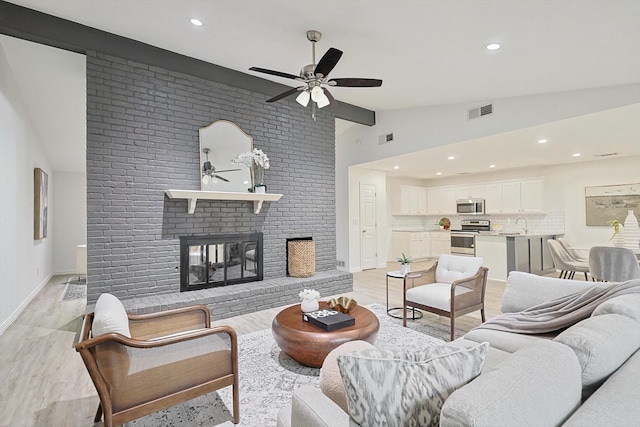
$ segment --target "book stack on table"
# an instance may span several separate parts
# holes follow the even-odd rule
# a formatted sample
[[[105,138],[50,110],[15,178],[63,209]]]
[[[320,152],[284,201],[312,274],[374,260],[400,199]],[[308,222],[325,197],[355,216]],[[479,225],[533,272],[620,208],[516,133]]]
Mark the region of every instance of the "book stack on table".
[[[355,323],[355,318],[346,314],[337,311],[332,309],[325,309],[302,314],[303,321],[307,322],[328,332],[354,325]]]

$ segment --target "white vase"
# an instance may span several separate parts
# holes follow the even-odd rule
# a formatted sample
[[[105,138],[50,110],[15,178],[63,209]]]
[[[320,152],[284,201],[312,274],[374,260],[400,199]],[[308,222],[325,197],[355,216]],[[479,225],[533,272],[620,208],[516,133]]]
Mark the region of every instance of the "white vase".
[[[624,247],[632,250],[637,252],[640,248],[639,244],[640,238],[640,229],[638,221],[635,215],[633,210],[628,210],[628,214],[624,222]]]
[[[624,247],[624,227],[621,223],[618,228],[618,233],[613,236],[610,240],[612,245],[615,247]]]
[[[400,271],[401,275],[405,275],[410,272],[410,264],[401,264],[400,267]]]
[[[311,312],[320,310],[319,309],[319,301],[316,299],[303,299],[301,303],[301,310],[305,313]]]

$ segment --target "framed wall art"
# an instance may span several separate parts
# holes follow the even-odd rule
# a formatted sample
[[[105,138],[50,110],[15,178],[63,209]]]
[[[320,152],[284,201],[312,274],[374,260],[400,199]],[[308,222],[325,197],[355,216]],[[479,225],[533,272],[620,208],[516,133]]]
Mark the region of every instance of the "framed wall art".
[[[617,219],[622,223],[625,219],[629,210],[633,210],[637,213],[640,213],[640,183],[630,184],[589,187],[585,187],[586,218],[586,226],[609,226],[608,222]]]
[[[48,176],[41,168],[34,168],[34,240],[41,240],[47,237],[48,211]]]

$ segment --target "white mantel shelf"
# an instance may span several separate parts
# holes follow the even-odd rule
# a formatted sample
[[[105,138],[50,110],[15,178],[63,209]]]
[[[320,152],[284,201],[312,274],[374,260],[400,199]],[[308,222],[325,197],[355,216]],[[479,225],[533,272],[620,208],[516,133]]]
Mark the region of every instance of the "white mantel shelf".
[[[194,214],[196,205],[198,199],[205,200],[225,200],[248,201],[254,201],[254,213],[256,214],[260,213],[264,201],[278,201],[282,196],[282,194],[268,194],[232,192],[203,191],[191,190],[166,190],[165,192],[168,197],[172,199],[186,199],[188,202],[188,214]]]

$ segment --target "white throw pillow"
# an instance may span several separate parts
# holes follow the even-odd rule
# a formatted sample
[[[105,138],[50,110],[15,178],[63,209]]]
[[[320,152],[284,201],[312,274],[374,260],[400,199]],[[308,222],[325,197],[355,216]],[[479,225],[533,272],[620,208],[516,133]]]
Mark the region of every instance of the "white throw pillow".
[[[94,317],[92,325],[92,333],[94,337],[107,333],[118,333],[127,337],[131,337],[128,318],[126,311],[120,300],[112,294],[102,293],[97,301],[94,310]]]
[[[482,343],[470,348],[463,348],[447,345],[433,346],[421,351],[402,351],[364,350],[338,356],[337,360],[347,394],[349,414],[354,421],[363,426],[410,426],[438,426],[441,408],[448,396],[460,387],[466,384],[480,374],[489,347],[489,343]]]

